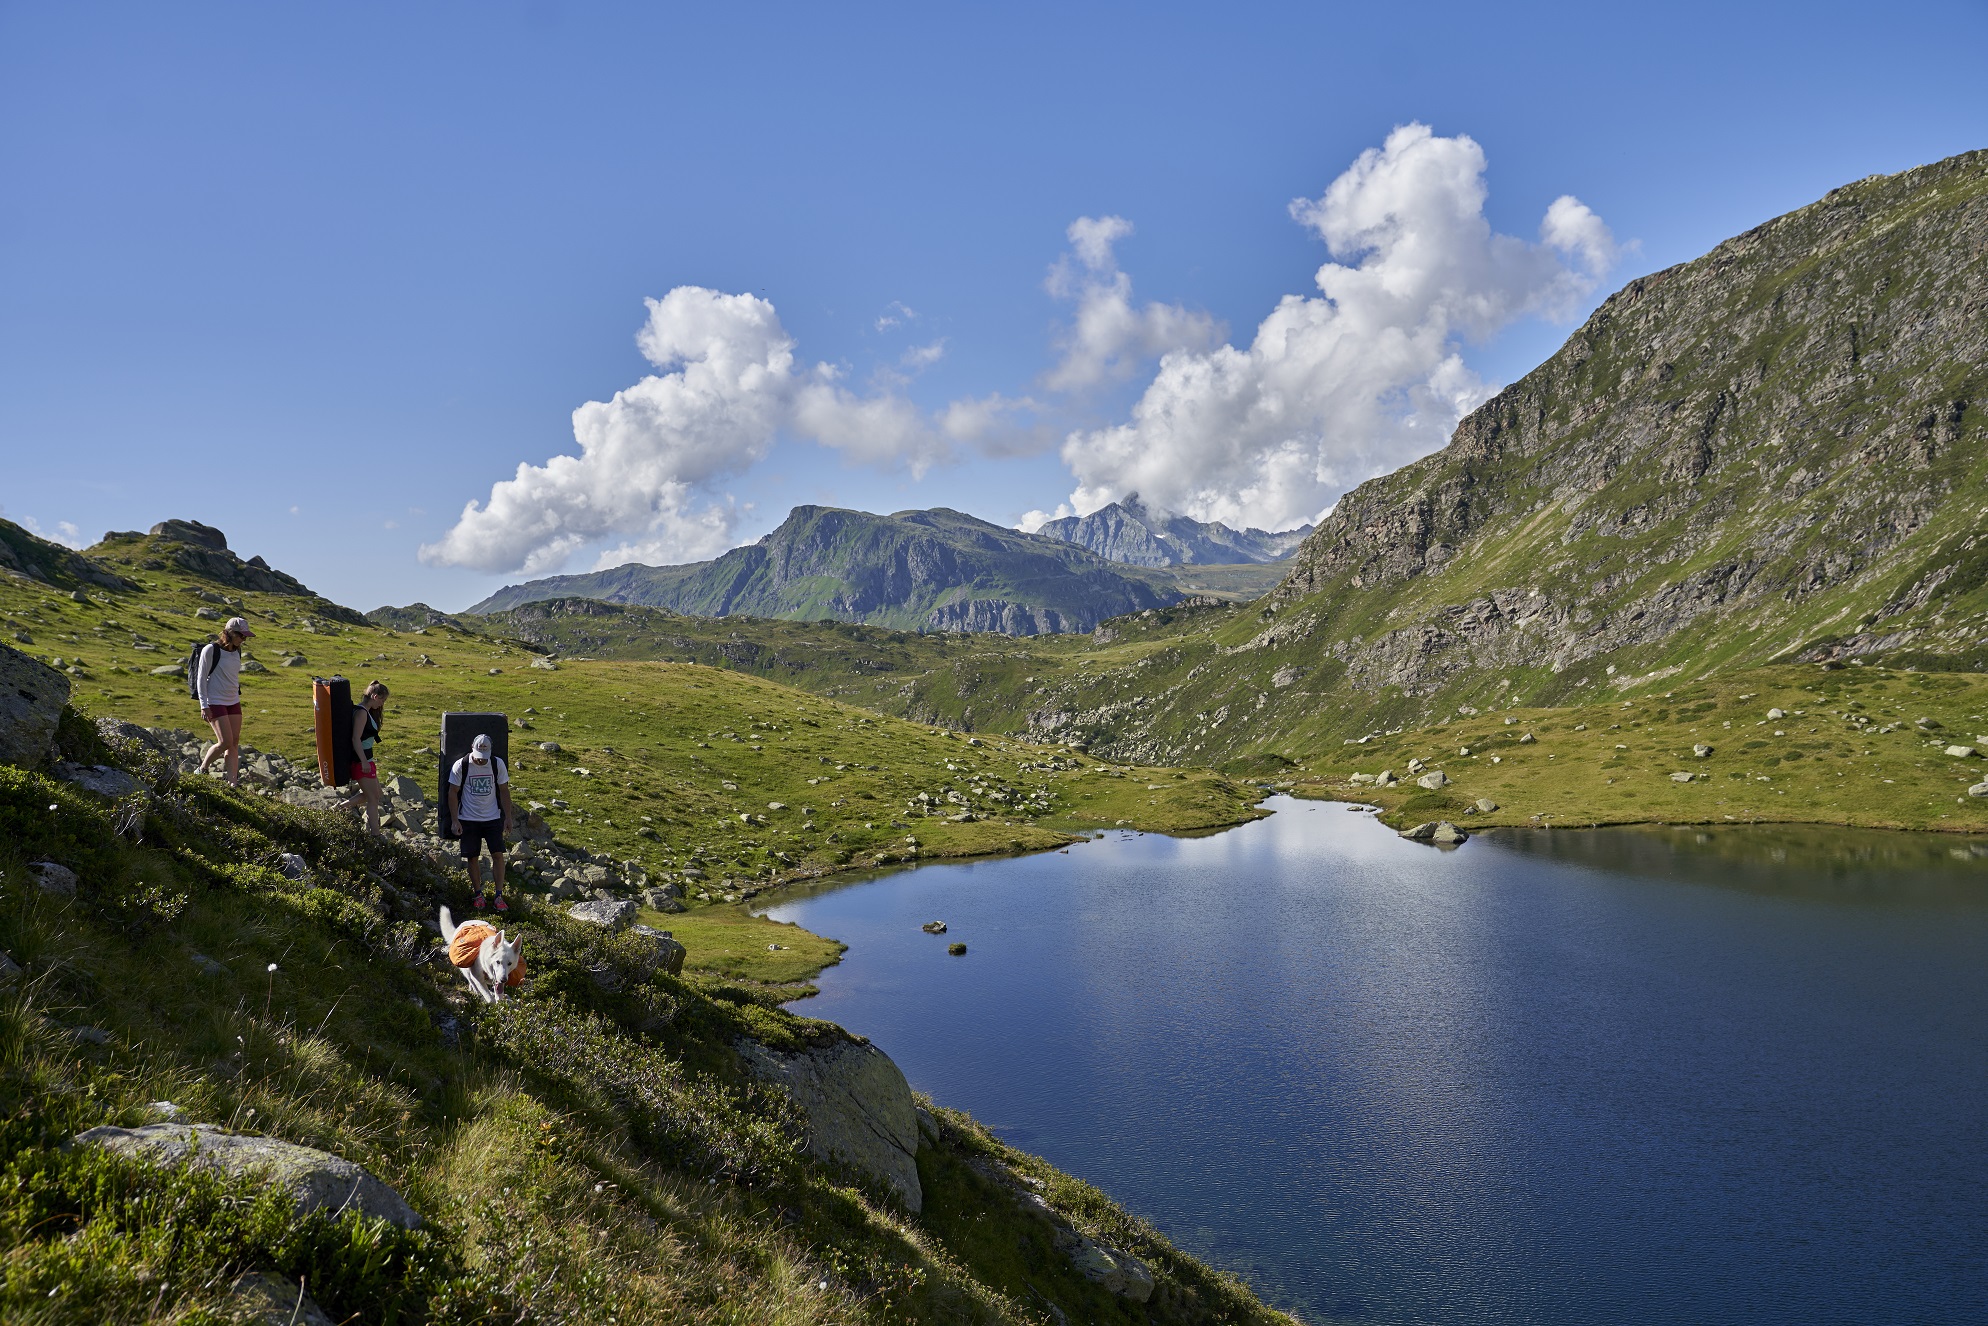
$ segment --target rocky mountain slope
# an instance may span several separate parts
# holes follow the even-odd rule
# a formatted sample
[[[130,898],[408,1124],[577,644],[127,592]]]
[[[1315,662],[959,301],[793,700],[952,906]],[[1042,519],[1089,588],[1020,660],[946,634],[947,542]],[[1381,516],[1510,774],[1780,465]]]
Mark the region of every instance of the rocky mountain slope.
[[[1150,511],[1135,494],[1088,514],[1045,522],[1035,533],[1082,546],[1111,561],[1140,566],[1221,565],[1274,562],[1290,556],[1313,530],[1311,525],[1274,533],[1252,528],[1239,531],[1219,522],[1201,522],[1188,517]]]
[[[666,608],[704,617],[825,618],[881,624],[908,630],[960,630],[1025,635],[1089,630],[1105,618],[1177,601],[1181,596],[1165,575],[1126,569],[1061,541],[1027,535],[947,509],[899,512],[888,516],[817,506],[799,506],[772,534],[709,562],[671,567],[626,566],[592,574],[548,578],[504,589],[467,611],[490,614],[540,599],[580,597]]]

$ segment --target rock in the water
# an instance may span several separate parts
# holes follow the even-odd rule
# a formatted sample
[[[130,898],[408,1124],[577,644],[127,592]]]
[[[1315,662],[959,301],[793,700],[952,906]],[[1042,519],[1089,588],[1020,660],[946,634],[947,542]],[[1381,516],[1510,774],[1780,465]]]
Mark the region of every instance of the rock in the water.
[[[1437,823],[1430,836],[1430,841],[1440,844],[1456,845],[1467,841],[1469,834],[1452,822],[1445,821]]]
[[[32,864],[29,868],[41,891],[47,894],[61,896],[74,896],[78,881],[74,872],[59,863],[45,861]]]
[[[1447,785],[1450,781],[1442,771],[1436,770],[1424,774],[1416,779],[1417,785],[1428,790],[1437,790]]]
[[[0,762],[31,768],[43,766],[49,758],[57,723],[70,695],[70,684],[60,672],[9,646],[0,645]]]
[[[266,1326],[338,1326],[305,1292],[303,1284],[273,1273],[260,1272],[243,1275],[235,1282],[230,1294],[236,1303],[255,1314],[253,1320]]]
[[[141,788],[139,780],[123,770],[104,765],[86,766],[63,762],[57,769],[58,776],[89,791],[115,800]]]
[[[1714,753],[1714,747],[1708,744],[1698,743],[1693,746],[1693,755],[1699,758],[1706,758],[1710,756]]]
[[[623,929],[632,924],[639,909],[634,902],[615,899],[603,899],[576,904],[568,909],[568,915],[578,920],[603,926],[613,930]]]
[[[924,933],[937,935],[947,933],[948,927],[945,921],[935,920],[922,924],[921,929]]]
[[[913,1213],[922,1209],[923,1196],[915,1160],[920,1138],[913,1099],[903,1074],[888,1056],[871,1045],[841,1040],[790,1054],[749,1040],[738,1045],[743,1059],[752,1074],[787,1091],[800,1107],[808,1122],[807,1150],[818,1158],[844,1163],[887,1184]]]
[[[129,1130],[105,1125],[76,1135],[76,1144],[99,1145],[124,1155],[150,1159],[162,1165],[190,1164],[231,1176],[252,1175],[291,1192],[300,1215],[323,1208],[336,1212],[349,1210],[384,1219],[407,1230],[420,1227],[424,1221],[395,1191],[358,1165],[329,1153],[266,1137],[227,1132],[215,1126],[157,1123]]]
[[[1693,773],[1686,771],[1676,771],[1669,775],[1670,780],[1679,783],[1688,783],[1694,780],[1695,776]]]
[[[1438,826],[1436,822],[1425,822],[1400,831],[1399,836],[1407,839],[1419,841],[1430,841],[1433,837]]]
[[[1478,798],[1474,803],[1475,809],[1480,813],[1491,813],[1496,811],[1500,808],[1498,803],[1489,798]]]

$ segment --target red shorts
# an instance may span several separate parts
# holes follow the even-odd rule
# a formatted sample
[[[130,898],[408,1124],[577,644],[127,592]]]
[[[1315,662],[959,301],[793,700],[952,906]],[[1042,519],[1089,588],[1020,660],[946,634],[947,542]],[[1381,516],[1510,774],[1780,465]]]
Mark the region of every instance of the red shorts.
[[[355,779],[377,779],[377,764],[373,761],[359,762],[355,761],[351,768],[351,777]]]
[[[203,706],[201,712],[203,720],[211,722],[220,717],[227,715],[241,715],[242,707],[240,703],[233,704]]]

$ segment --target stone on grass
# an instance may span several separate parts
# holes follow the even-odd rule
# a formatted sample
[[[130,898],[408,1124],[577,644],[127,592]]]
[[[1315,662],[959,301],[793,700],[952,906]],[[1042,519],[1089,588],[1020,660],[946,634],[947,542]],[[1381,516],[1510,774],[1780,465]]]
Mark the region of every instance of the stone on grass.
[[[49,758],[57,723],[70,695],[70,683],[58,671],[9,646],[0,645],[0,762],[30,768],[41,767]]]
[[[399,1193],[358,1165],[330,1153],[266,1137],[227,1132],[215,1126],[159,1123],[128,1129],[105,1125],[76,1135],[76,1144],[102,1146],[116,1153],[172,1167],[184,1163],[230,1176],[255,1176],[265,1184],[289,1191],[301,1216],[322,1208],[334,1213],[349,1211],[380,1218],[407,1230],[424,1224]]]
[[[1699,743],[1694,745],[1693,750],[1694,757],[1702,758],[1706,758],[1710,756],[1714,753],[1714,747],[1708,744]]]
[[[913,1213],[922,1209],[923,1195],[915,1159],[920,1139],[914,1104],[907,1082],[895,1062],[871,1044],[838,1040],[790,1054],[746,1039],[738,1044],[743,1063],[754,1076],[789,1093],[806,1119],[806,1149],[819,1159],[843,1163],[886,1184]]]
[[[1530,732],[1525,732],[1518,738],[1519,744],[1533,744],[1536,740],[1535,736]]]
[[[1473,804],[1478,813],[1492,813],[1500,809],[1499,804],[1489,798],[1478,798]]]
[[[178,676],[184,674],[185,664],[173,663],[155,667],[150,670],[150,675],[159,676]]]
[[[305,1292],[303,1283],[271,1272],[252,1272],[243,1275],[234,1282],[229,1295],[235,1303],[254,1315],[249,1319],[263,1326],[338,1326]]]
[[[567,914],[574,919],[619,931],[631,925],[639,909],[634,902],[616,899],[601,899],[576,904],[569,908]]]
[[[632,933],[647,941],[654,958],[652,963],[645,958],[647,969],[643,974],[648,975],[659,968],[673,976],[680,976],[687,953],[687,947],[674,938],[672,933],[637,924],[632,927]]]
[[[287,878],[294,880],[302,880],[308,872],[308,863],[302,856],[291,853],[282,853],[278,859],[278,869]]]
[[[104,765],[87,766],[63,762],[57,769],[57,775],[62,779],[82,787],[88,791],[114,800],[138,790],[142,786],[139,780],[123,770]]]
[[[1971,785],[1967,790],[1969,796],[1976,797],[1988,797],[1988,782],[1984,782]]]
[[[1442,771],[1436,770],[1424,774],[1416,779],[1417,785],[1427,790],[1437,790],[1447,785],[1450,781]]]
[[[0,951],[0,986],[10,983],[21,975],[23,969],[7,954]]]
[[[552,658],[545,656],[535,656],[531,659],[530,666],[535,669],[546,670],[557,670],[557,665]]]
[[[538,748],[545,753],[560,753],[562,749],[561,745],[554,741],[545,741],[539,743]]]
[[[1668,775],[1671,781],[1679,783],[1688,783],[1693,781],[1696,775],[1688,771],[1677,771]]]
[[[74,896],[78,881],[74,872],[59,863],[44,861],[32,864],[29,868],[36,880],[37,886],[43,893],[59,896]]]
[[[1786,711],[1780,708],[1776,707],[1768,710],[1766,716],[1768,720],[1779,720],[1787,717]]]
[[[1947,757],[1960,759],[1971,758],[1976,755],[1975,747],[1963,745],[1949,745],[1944,748],[1944,753]]]

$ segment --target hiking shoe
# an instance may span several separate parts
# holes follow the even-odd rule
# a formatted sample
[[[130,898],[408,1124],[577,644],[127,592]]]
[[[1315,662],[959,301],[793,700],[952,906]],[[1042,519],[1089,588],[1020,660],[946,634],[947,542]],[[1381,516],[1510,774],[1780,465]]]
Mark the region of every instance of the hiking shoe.
[[[479,892],[474,898],[471,905],[473,909],[483,909],[486,904],[485,895]]]
[[[508,911],[508,903],[504,900],[502,896],[498,896],[495,901],[494,906],[497,911],[501,912]]]

